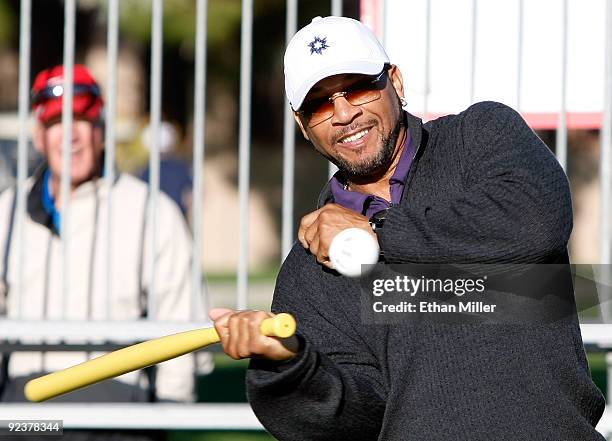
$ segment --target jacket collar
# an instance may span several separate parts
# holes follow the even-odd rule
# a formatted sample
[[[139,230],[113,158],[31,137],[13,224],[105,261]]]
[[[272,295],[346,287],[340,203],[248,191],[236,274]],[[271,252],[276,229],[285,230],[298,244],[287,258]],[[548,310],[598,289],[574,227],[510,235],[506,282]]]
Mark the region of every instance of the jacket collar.
[[[54,223],[53,217],[45,207],[43,200],[45,181],[44,177],[48,169],[48,165],[45,161],[34,172],[32,178],[32,185],[27,196],[26,207],[27,212],[33,221],[43,226],[48,229],[55,235],[60,235]],[[71,196],[71,200],[75,198],[82,197],[100,191],[105,191],[106,187],[102,184],[105,182],[104,176],[100,178],[88,181],[79,186]],[[113,185],[116,184],[120,174],[115,165],[115,177]]]
[[[27,196],[27,201],[26,206],[27,212],[33,221],[42,225],[51,231],[55,235],[59,234],[53,223],[53,217],[46,211],[43,201],[44,188],[45,182],[44,177],[48,167],[46,163],[42,163],[35,171],[32,177],[33,183],[31,188]]]

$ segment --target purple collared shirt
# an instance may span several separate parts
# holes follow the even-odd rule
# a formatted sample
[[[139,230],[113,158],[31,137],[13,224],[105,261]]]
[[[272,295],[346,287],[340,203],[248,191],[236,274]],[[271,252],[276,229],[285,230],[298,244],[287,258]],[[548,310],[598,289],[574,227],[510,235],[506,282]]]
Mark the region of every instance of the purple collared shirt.
[[[399,204],[403,193],[406,179],[413,161],[415,150],[410,134],[407,131],[407,136],[401,156],[393,176],[389,179],[391,200],[390,202],[381,197],[374,195],[348,190],[345,180],[341,177],[339,172],[334,175],[331,180],[331,191],[335,202],[368,217],[391,206]]]

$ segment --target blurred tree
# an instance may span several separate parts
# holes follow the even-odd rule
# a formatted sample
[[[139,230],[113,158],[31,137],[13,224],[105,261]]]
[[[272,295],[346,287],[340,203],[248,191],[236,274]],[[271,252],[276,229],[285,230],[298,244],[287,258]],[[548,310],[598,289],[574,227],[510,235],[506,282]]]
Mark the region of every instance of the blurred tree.
[[[176,46],[189,45],[193,47],[195,32],[196,0],[166,0],[163,2],[164,14],[163,26],[164,30],[164,45],[169,46]],[[233,31],[240,26],[241,6],[240,1],[208,1],[208,41],[211,46],[222,44]],[[151,2],[139,0],[121,0],[120,5],[120,20],[121,32],[126,36],[148,43],[151,37],[151,22],[152,6]]]
[[[0,48],[4,48],[10,45],[14,42],[18,20],[14,10],[6,0],[0,1]]]

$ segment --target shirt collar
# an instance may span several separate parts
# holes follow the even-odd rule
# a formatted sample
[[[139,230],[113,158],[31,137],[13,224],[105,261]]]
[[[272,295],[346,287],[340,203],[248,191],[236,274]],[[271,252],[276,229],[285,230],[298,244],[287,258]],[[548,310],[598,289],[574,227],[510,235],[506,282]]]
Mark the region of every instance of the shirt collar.
[[[337,172],[330,181],[330,189],[333,196],[334,202],[360,213],[367,214],[374,210],[378,211],[388,207],[392,204],[396,205],[400,202],[405,184],[415,153],[415,147],[409,130],[406,130],[407,135],[399,161],[394,173],[389,182],[390,187],[391,201],[372,195],[349,190],[347,180],[342,176],[341,172]]]

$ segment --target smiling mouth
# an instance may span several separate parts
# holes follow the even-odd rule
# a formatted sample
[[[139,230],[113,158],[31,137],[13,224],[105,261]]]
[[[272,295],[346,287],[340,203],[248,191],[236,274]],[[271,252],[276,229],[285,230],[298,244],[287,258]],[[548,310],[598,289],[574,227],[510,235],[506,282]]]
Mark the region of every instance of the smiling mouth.
[[[360,131],[354,134],[341,139],[337,142],[343,144],[349,143],[357,141],[362,138],[369,133],[370,129],[369,128]]]

